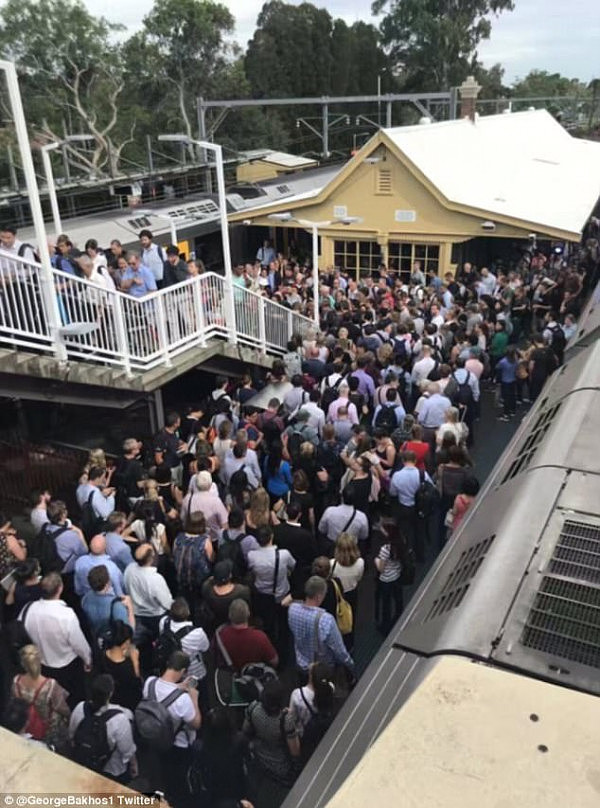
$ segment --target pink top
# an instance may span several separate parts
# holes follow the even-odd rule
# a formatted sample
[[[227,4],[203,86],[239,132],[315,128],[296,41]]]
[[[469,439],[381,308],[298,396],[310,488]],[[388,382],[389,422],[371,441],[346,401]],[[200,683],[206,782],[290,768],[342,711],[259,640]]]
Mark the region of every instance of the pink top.
[[[474,374],[477,378],[479,380],[483,372],[484,368],[483,364],[479,360],[474,358],[469,358],[465,363],[465,369]]]
[[[453,507],[454,515],[452,526],[453,531],[457,530],[465,516],[474,499],[463,494],[458,494],[455,498]]]

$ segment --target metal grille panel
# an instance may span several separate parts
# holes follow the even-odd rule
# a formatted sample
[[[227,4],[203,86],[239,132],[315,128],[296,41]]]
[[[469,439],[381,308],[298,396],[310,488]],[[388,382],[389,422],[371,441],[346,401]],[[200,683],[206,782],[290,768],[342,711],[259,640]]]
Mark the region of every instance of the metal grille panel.
[[[494,534],[463,551],[453,569],[432,605],[423,622],[427,622],[459,606],[469,588],[470,582],[476,575],[495,537]]]
[[[521,642],[524,646],[589,666],[600,668],[600,589],[577,582],[546,576],[537,594],[521,637]]]
[[[553,553],[549,566],[549,573],[570,578],[586,580],[592,583],[600,585],[600,528],[586,523],[566,520]]]
[[[516,457],[511,464],[501,483],[503,484],[510,480],[528,468],[539,446],[546,435],[562,404],[561,400],[557,404],[541,412],[538,416],[531,430],[520,448]]]

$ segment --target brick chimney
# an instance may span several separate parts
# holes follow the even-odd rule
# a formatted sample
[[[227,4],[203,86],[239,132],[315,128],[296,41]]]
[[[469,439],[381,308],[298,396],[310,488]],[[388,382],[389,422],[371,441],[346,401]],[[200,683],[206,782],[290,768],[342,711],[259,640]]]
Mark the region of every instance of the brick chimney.
[[[477,83],[473,76],[469,76],[458,89],[460,94],[461,105],[460,114],[461,119],[468,118],[475,123],[476,101],[481,88]]]

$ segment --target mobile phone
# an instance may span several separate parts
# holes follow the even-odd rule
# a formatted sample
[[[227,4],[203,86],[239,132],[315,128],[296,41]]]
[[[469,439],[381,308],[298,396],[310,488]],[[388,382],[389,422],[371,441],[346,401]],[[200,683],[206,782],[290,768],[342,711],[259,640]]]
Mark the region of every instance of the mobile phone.
[[[0,581],[0,585],[4,591],[8,593],[11,589],[16,580],[13,570],[4,577]]]
[[[198,679],[195,677],[191,676],[187,678],[187,683],[190,688],[194,688],[196,687],[198,683]]]

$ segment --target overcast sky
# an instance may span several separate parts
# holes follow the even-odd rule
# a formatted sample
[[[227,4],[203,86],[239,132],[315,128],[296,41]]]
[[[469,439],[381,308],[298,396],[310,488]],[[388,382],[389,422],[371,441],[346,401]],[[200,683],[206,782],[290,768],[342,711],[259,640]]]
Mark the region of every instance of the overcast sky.
[[[515,0],[515,10],[493,21],[492,37],[480,47],[480,56],[487,67],[499,61],[506,69],[505,79],[509,84],[517,77],[523,77],[532,69],[546,70],[587,81],[600,76],[600,25],[599,0]],[[94,15],[103,15],[112,21],[123,23],[132,31],[138,27],[142,18],[152,7],[152,0],[82,0]],[[223,0],[236,19],[236,40],[244,47],[252,35],[263,0]],[[370,15],[371,0],[328,0],[315,5],[326,7],[332,16],[341,17],[350,23],[360,20],[376,22]]]

